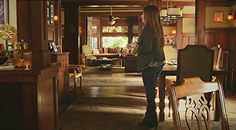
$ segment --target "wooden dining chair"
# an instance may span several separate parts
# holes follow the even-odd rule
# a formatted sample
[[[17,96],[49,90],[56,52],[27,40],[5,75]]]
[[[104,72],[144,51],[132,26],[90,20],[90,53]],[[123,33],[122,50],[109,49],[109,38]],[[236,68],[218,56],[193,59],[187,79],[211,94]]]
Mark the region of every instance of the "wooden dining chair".
[[[224,130],[229,130],[229,128],[226,110],[225,105],[224,93],[223,93],[221,84],[218,82],[204,82],[198,77],[194,77],[190,78],[184,78],[183,83],[178,85],[174,84],[171,84],[173,85],[167,87],[167,91],[170,97],[170,101],[172,106],[173,112],[173,121],[175,130],[181,130],[183,129],[183,125],[181,123],[180,113],[178,107],[179,107],[178,103],[179,99],[184,97],[187,99],[185,105],[186,110],[184,112],[184,116],[186,124],[189,130],[195,129],[200,130],[204,129],[209,130],[211,129],[209,108],[207,104],[207,101],[204,95],[205,93],[214,92],[216,93],[216,101],[217,99],[219,103],[221,122],[221,129]]]
[[[77,88],[77,83],[79,80],[80,85],[79,86],[79,88],[80,89],[82,96],[84,93],[82,89],[82,77],[83,79],[82,70],[82,66],[80,65],[69,65],[69,68],[72,73],[71,79],[73,79],[74,86],[74,90],[76,97],[78,95]]]
[[[181,82],[183,78],[194,77],[196,76],[201,78],[204,81],[211,81],[212,79],[213,65],[214,55],[214,51],[209,49],[204,45],[189,45],[183,49],[178,50],[177,71],[177,83],[181,83]]]
[[[193,77],[198,76],[196,77],[200,77],[203,81],[211,81],[212,79],[213,65],[214,55],[214,51],[209,49],[204,45],[187,45],[185,48],[181,49],[178,50],[177,59],[177,71],[176,84],[181,84],[184,78]],[[211,94],[208,94],[204,96],[206,96],[208,101],[212,100],[211,99]],[[210,106],[210,102],[208,105]],[[170,105],[169,103],[169,107],[170,109]]]

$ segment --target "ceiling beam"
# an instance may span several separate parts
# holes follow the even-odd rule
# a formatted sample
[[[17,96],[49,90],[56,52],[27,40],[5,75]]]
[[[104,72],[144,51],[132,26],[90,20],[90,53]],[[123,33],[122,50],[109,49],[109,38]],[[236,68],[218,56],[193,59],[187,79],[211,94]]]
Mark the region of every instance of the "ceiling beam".
[[[86,5],[95,5],[99,6],[104,5],[113,5],[117,6],[115,5],[120,6],[118,5],[127,6],[138,5],[142,6],[147,5],[149,4],[149,0],[78,0],[79,5],[83,6]]]
[[[195,2],[185,2],[181,1],[183,2],[179,1],[172,1],[172,6],[182,7],[185,6],[195,6]],[[167,6],[167,2],[163,1],[161,3],[161,7],[164,8],[168,7]],[[169,8],[171,4],[169,1],[168,4]]]

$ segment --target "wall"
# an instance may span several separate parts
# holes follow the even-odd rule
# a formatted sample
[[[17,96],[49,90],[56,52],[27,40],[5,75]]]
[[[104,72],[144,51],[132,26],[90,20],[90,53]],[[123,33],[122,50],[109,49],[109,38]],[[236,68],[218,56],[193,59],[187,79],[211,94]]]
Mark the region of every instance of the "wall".
[[[164,35],[171,35],[173,30],[176,30],[176,26],[163,26],[163,29]]]
[[[185,47],[190,44],[195,44],[195,6],[184,6],[183,9],[183,18],[179,19],[177,23],[177,40],[176,38],[177,44],[177,48],[180,49]]]
[[[182,25],[183,23],[182,27],[183,31],[182,29],[182,33],[195,33],[195,18],[183,18],[183,22]]]
[[[9,24],[13,25],[13,26],[17,27],[17,11],[16,4],[16,0],[9,0]]]
[[[183,17],[182,26],[182,33],[195,33],[195,18],[193,17],[189,17],[185,16]],[[183,10],[183,14],[186,15],[194,15],[195,13],[195,6],[184,6]]]

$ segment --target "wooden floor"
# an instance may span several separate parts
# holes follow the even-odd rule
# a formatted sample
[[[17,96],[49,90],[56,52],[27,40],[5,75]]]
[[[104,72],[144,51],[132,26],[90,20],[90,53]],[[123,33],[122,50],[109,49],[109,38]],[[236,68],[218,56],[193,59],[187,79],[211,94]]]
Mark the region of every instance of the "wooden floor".
[[[134,73],[124,73],[124,69],[115,69],[107,71],[101,71],[91,68],[84,71],[83,88],[85,94],[83,96],[79,96],[67,109],[60,117],[59,122],[59,127],[63,130],[142,130],[147,128],[142,128],[137,125],[142,119],[144,114],[145,110],[146,103],[145,94],[140,74]],[[232,93],[228,93],[226,99],[226,103],[228,116],[231,130],[236,130],[236,95]],[[168,117],[169,110],[168,105],[168,99],[165,100],[166,106],[165,110],[166,114],[166,121],[159,123],[158,129],[162,130],[173,130],[172,117]],[[217,130],[219,127],[218,122],[212,122],[212,129]],[[156,98],[157,106],[160,99]],[[158,107],[156,111],[159,111]],[[71,81],[71,86],[73,85]]]

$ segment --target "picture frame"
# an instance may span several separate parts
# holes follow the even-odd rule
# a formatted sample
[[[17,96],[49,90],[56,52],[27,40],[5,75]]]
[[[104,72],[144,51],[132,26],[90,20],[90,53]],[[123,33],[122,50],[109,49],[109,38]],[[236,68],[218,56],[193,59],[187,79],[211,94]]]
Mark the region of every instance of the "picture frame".
[[[58,49],[55,43],[56,42],[49,42],[49,49],[51,53],[57,53],[58,51]]]
[[[224,15],[223,11],[214,11],[213,18],[213,22],[216,23],[222,23],[224,18],[223,19]]]
[[[8,0],[0,0],[0,24],[4,24],[8,23]]]

